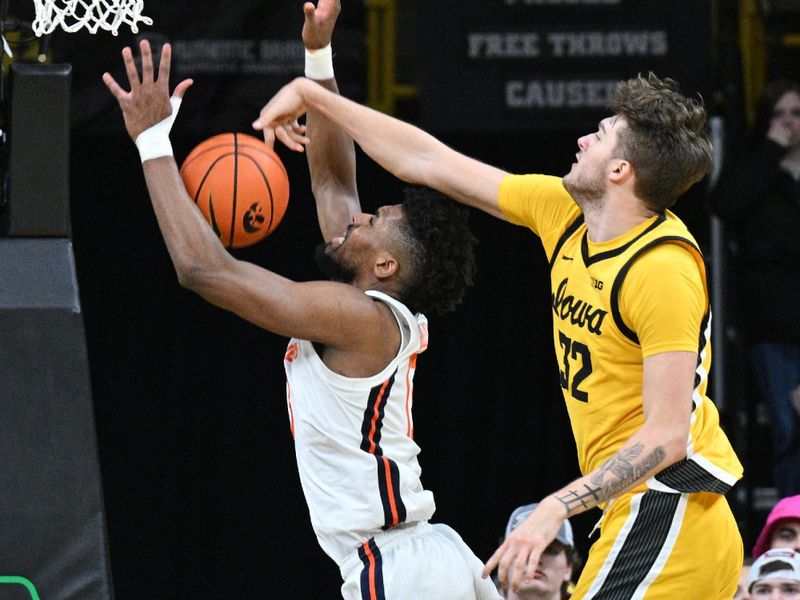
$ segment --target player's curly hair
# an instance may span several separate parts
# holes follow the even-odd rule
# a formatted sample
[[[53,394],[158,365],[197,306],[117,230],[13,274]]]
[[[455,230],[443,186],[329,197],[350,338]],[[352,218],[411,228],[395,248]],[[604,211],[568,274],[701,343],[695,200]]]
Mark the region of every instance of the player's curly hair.
[[[631,163],[636,174],[635,193],[652,209],[661,211],[673,205],[679,197],[711,169],[713,161],[713,149],[707,129],[707,115],[702,99],[687,98],[681,94],[677,83],[670,78],[661,79],[650,73],[619,83],[608,108],[624,118],[628,128],[621,131],[618,145],[623,157]]]
[[[404,189],[404,200],[401,206],[405,217],[399,231],[398,242],[405,259],[401,277],[403,285],[403,302],[414,312],[429,314],[441,314],[454,310],[462,301],[466,288],[472,285],[476,268],[474,250],[477,240],[468,228],[468,212],[432,189],[414,187]]]

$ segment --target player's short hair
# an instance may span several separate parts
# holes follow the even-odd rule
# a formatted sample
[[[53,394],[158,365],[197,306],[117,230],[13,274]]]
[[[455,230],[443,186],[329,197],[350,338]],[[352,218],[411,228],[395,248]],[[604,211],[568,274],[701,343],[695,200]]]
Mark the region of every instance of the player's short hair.
[[[635,193],[653,210],[662,211],[672,206],[683,193],[708,173],[713,163],[713,149],[707,129],[707,115],[702,99],[687,98],[681,94],[677,83],[670,78],[660,79],[651,73],[618,83],[609,107],[615,114],[624,117],[627,127],[620,130],[618,146],[624,159],[631,163],[636,174]]]
[[[462,302],[466,288],[472,285],[476,268],[474,250],[477,240],[468,228],[468,212],[437,192],[427,188],[412,187],[404,189],[404,200],[401,206],[405,217],[399,229],[398,244],[404,258],[400,279],[403,284],[402,300],[413,311],[428,314],[441,314],[451,311]]]

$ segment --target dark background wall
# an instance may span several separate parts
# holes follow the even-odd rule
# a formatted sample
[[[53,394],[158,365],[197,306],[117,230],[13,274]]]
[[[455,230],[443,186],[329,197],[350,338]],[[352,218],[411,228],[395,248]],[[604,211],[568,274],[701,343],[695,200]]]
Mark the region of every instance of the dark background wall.
[[[52,38],[53,61],[73,64],[71,195],[72,232],[87,338],[115,593],[118,600],[149,598],[337,598],[341,577],[316,544],[297,477],[287,417],[282,359],[287,340],[258,329],[179,287],[150,207],[135,147],[125,135],[120,112],[99,79],[105,69],[122,77],[120,50],[139,39],[123,28],[119,36],[57,33]],[[578,475],[574,447],[557,382],[550,337],[549,289],[543,252],[533,235],[473,211],[471,222],[480,241],[478,281],[456,314],[431,319],[431,346],[421,358],[416,378],[415,425],[425,485],[434,491],[438,507],[434,520],[451,524],[483,560],[492,555],[510,512],[518,505],[536,500]],[[247,131],[259,108],[281,84],[302,72],[301,54],[265,58],[256,51],[256,58],[188,60],[176,52],[173,84],[186,75],[196,78],[174,128],[173,145],[179,162],[197,142],[221,131]],[[147,3],[144,10],[156,23],[139,34],[177,44],[216,38],[299,43],[301,1]],[[446,142],[471,155],[511,171],[567,172],[582,130],[566,118],[560,126],[536,132],[530,130],[441,132]],[[304,156],[277,149],[288,169],[292,188],[288,213],[278,230],[263,243],[233,254],[300,281],[319,277],[310,257],[319,238]],[[364,99],[364,12],[362,4],[347,2],[336,38],[337,70],[345,95]],[[359,184],[365,210],[397,201],[402,185],[359,155]],[[693,192],[677,206],[703,240],[706,223],[701,190]],[[574,519],[579,548],[585,556],[589,531],[600,514],[593,512]],[[417,116],[414,103],[404,108],[409,119]],[[461,98],[452,96],[455,111]]]

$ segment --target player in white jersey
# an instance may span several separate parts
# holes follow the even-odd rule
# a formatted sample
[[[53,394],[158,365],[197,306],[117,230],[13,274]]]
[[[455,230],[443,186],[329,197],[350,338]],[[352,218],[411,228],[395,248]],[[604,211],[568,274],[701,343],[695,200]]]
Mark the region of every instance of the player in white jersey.
[[[382,371],[370,377],[348,378],[327,368],[311,342],[292,338],[286,352],[287,398],[299,473],[314,529],[322,549],[338,563],[345,583],[342,590],[344,598],[442,598],[497,598],[492,586],[478,578],[482,564],[449,526],[427,523],[435,509],[433,494],[422,486],[417,455],[420,449],[413,440],[412,399],[414,371],[417,357],[427,346],[427,319],[421,314],[414,315],[393,297],[374,291],[365,294],[390,306],[403,336],[398,353]]]
[[[413,439],[411,411],[413,377],[417,355],[425,349],[427,342],[427,321],[423,315],[412,315],[404,305],[381,292],[367,291],[367,295],[388,305],[396,318],[402,335],[399,351],[383,370],[371,377],[357,378],[345,377],[327,368],[310,341],[291,339],[284,361],[287,377],[287,400],[300,477],[315,532],[323,549],[339,564],[375,532],[410,522],[424,521],[432,517],[435,507],[432,493],[422,487],[417,456],[419,449]]]
[[[481,563],[451,528],[426,522],[435,509],[432,494],[421,487],[410,413],[414,357],[425,348],[424,313],[445,313],[459,304],[474,275],[474,238],[468,229],[466,213],[422,190],[410,190],[403,204],[382,207],[373,214],[362,214],[355,184],[353,143],[329,124],[310,118],[309,129],[329,144],[324,155],[309,156],[321,227],[327,243],[318,248],[317,261],[332,280],[298,283],[229,255],[187,194],[173,156],[168,134],[182,97],[193,81],[184,79],[169,95],[170,44],[164,44],[156,77],[149,41],[140,41],[141,74],[128,47],[122,51],[130,92],[123,89],[108,72],[102,79],[121,106],[127,131],[139,149],[150,197],[168,250],[182,285],[262,328],[292,338],[286,357],[290,415],[302,482],[320,544],[338,564],[345,580],[342,590],[344,598],[448,600],[498,598],[493,585],[480,577]],[[337,0],[320,0],[319,12],[311,3],[306,4],[305,44],[330,35],[339,9]]]

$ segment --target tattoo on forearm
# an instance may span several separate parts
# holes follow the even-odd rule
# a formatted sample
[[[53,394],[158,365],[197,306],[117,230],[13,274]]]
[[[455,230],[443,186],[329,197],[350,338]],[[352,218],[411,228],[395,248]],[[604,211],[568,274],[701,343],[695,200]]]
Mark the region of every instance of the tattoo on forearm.
[[[629,448],[623,449],[603,464],[600,468],[590,479],[591,486],[584,484],[584,491],[576,490],[567,490],[565,494],[555,496],[565,507],[569,516],[575,508],[588,509],[612,498],[656,467],[662,462],[666,455],[663,447],[656,447],[652,452],[636,464],[635,460],[643,453],[644,445],[640,443]]]
[[[585,490],[581,492],[577,490],[569,490],[561,496],[557,495],[555,497],[563,504],[567,511],[568,517],[573,510],[579,506],[585,509],[592,508],[602,501],[597,493],[600,492],[600,488],[594,488],[584,485]]]
[[[595,485],[602,486],[605,475],[609,472],[621,479],[626,479],[630,477],[634,469],[633,461],[640,456],[644,447],[640,442],[630,448],[625,448],[621,450],[602,465],[596,474],[591,478],[591,482]]]

